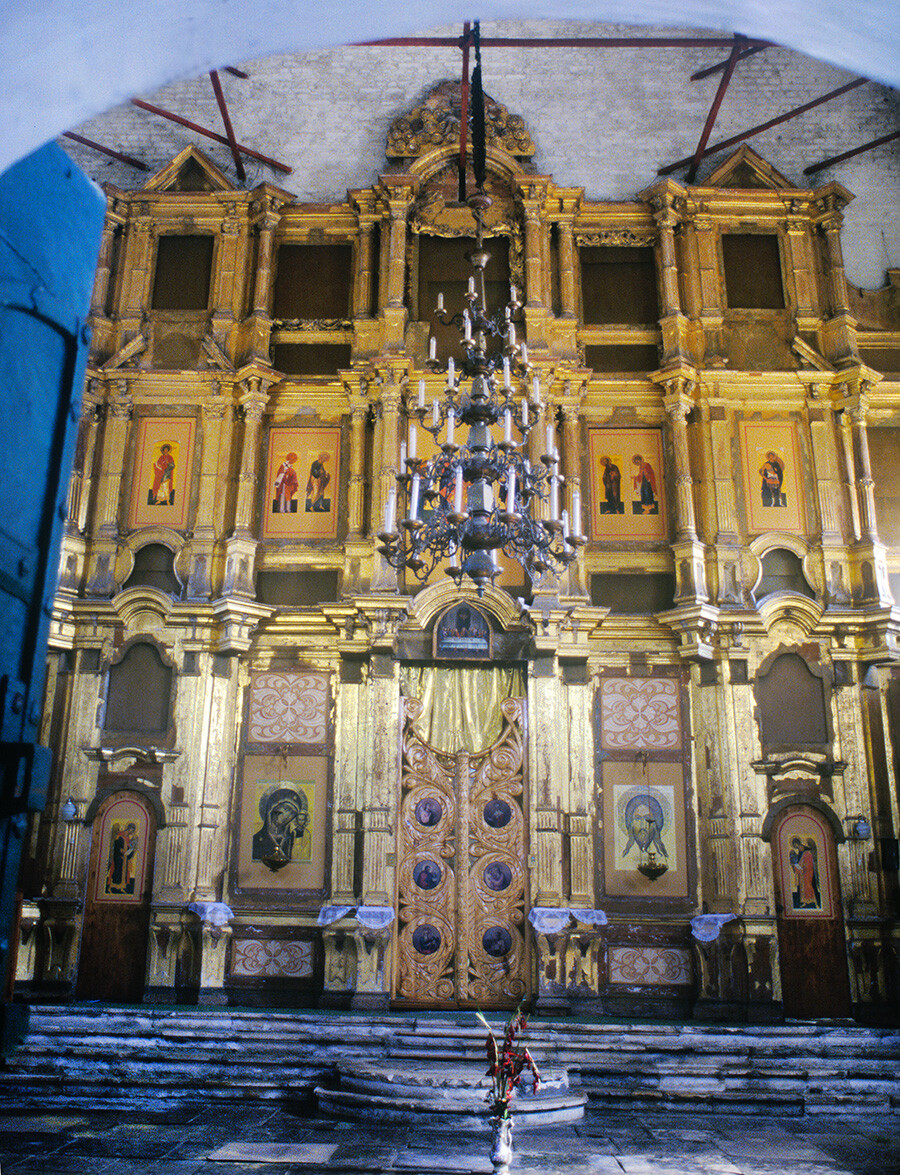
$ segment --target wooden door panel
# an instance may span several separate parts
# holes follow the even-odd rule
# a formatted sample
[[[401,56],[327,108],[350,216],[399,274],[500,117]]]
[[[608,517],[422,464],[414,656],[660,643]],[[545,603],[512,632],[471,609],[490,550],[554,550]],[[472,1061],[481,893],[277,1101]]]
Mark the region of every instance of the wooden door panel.
[[[156,827],[154,815],[136,792],[117,792],[100,808],[94,820],[76,993],[78,998],[130,1003],[140,1002],[144,991],[146,958],[149,929]]]
[[[778,933],[784,1014],[792,1018],[829,1018],[850,1016],[851,1006],[847,960],[834,837],[827,820],[818,810],[802,804],[785,810],[776,824],[772,837],[778,917]]]
[[[412,726],[422,710],[419,701],[407,700],[402,753],[402,792],[399,835],[397,964],[395,978],[395,999],[419,1004],[497,1006],[513,1006],[528,995],[530,966],[528,938],[524,931],[526,893],[525,820],[523,809],[523,700],[509,699],[503,703],[504,727],[498,742],[476,756],[462,750],[454,756],[442,754],[422,741]]]

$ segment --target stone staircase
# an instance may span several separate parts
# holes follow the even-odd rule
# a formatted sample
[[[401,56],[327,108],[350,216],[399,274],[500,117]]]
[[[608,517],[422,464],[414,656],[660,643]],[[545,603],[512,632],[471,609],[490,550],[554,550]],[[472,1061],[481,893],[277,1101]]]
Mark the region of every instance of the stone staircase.
[[[311,1098],[316,1087],[335,1088],[339,1065],[349,1062],[470,1065],[477,1074],[484,1064],[484,1033],[471,1013],[380,1014],[74,1006],[33,1007],[28,1037],[0,1071],[0,1108],[156,1108],[193,1101],[268,1100],[300,1102]],[[591,1022],[575,1019],[531,1020],[525,1039],[539,1065],[568,1070],[572,1086],[583,1089],[594,1108],[636,1110],[657,1108],[782,1114],[900,1112],[900,1030],[863,1027],[843,1022],[756,1026]],[[499,1016],[490,1018],[497,1032],[503,1025]]]

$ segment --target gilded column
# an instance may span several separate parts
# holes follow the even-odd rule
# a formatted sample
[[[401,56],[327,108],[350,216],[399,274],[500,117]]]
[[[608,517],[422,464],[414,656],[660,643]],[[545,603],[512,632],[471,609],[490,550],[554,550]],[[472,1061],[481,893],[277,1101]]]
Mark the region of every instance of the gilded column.
[[[566,507],[571,531],[575,535],[587,533],[584,523],[584,507],[581,490],[582,448],[581,441],[580,412],[585,390],[584,384],[573,394],[567,381],[565,388],[565,398],[561,405],[563,444],[563,462],[561,471],[565,478]],[[579,558],[569,565],[566,574],[568,578],[568,595],[587,596],[583,573],[583,559]]]
[[[122,266],[123,284],[121,299],[121,312],[122,328],[126,331],[139,329],[145,310],[150,308],[150,274],[152,270],[153,234],[154,222],[146,212],[142,212],[131,221],[126,234],[125,253]]]
[[[349,391],[350,442],[348,492],[348,538],[358,538],[363,534],[364,524],[363,512],[364,504],[365,472],[365,431],[369,408],[369,402],[364,382],[360,381],[359,392]]]
[[[829,304],[829,313],[823,325],[823,348],[827,357],[833,362],[842,361],[845,366],[848,359],[859,360],[856,336],[856,324],[850,312],[840,235],[843,222],[843,209],[852,197],[840,185],[830,184],[816,202],[819,230],[823,239],[823,263]]]
[[[234,534],[252,536],[256,529],[254,525],[259,469],[261,427],[268,397],[258,377],[251,377],[247,382],[246,390],[240,395],[239,404],[243,415],[244,425],[240,472],[238,482],[234,529]]]
[[[807,204],[800,200],[793,200],[790,206],[790,213],[786,225],[787,262],[786,269],[787,281],[793,285],[793,301],[799,330],[814,330],[818,324],[814,299],[811,256],[809,246],[810,224]]]
[[[687,322],[682,313],[680,298],[678,268],[675,244],[675,233],[681,219],[676,209],[676,202],[683,199],[680,187],[665,181],[653,187],[648,193],[658,233],[659,283],[661,310],[660,322],[663,338],[663,362],[673,359],[684,358],[687,326]]]
[[[254,568],[256,549],[257,513],[261,428],[268,397],[260,377],[250,377],[244,383],[245,390],[239,398],[244,424],[240,469],[238,480],[233,532],[226,545],[227,555],[223,594],[254,595]]]
[[[687,392],[688,381],[680,377],[666,382],[667,394],[662,401],[668,418],[674,464],[674,475],[677,537],[673,547],[677,574],[676,601],[683,602],[689,601],[702,602],[708,599],[705,572],[705,552],[697,531],[687,434],[687,417],[693,407],[693,400]]]
[[[412,185],[406,182],[383,188],[388,211],[388,230],[384,319],[385,329],[383,347],[384,351],[402,351],[404,347],[404,336],[407,316],[405,306],[407,223],[410,205],[414,192]]]
[[[354,318],[370,318],[372,314],[374,288],[374,231],[375,221],[371,216],[361,217],[359,223],[359,251],[354,299]]]
[[[372,505],[372,530],[377,533],[384,518],[387,499],[399,468],[399,442],[400,412],[402,404],[402,387],[395,379],[393,372],[388,372],[381,388],[380,403],[380,414],[376,424],[377,470],[377,483],[373,486]],[[373,590],[396,591],[398,587],[398,573],[378,554],[373,585]],[[401,502],[397,501],[397,519],[400,519]]]
[[[707,216],[696,216],[693,220],[697,253],[697,273],[701,300],[700,317],[704,335],[706,352],[705,360],[706,366],[721,367],[725,365],[725,348],[723,332],[724,321],[718,247],[718,239],[714,222]]]
[[[574,213],[557,219],[560,305],[560,317],[574,320],[577,316],[576,255],[574,240]]]
[[[220,393],[218,383],[211,386],[211,394],[201,405],[202,444],[196,518],[191,545],[191,563],[188,596],[193,599],[208,597],[212,591],[211,574],[215,543],[222,537],[224,500],[223,484],[229,472],[227,451],[223,451],[226,412],[231,403]]]
[[[875,600],[888,608],[894,602],[889,583],[885,547],[878,539],[875,510],[874,489],[867,434],[868,397],[865,392],[870,385],[860,379],[853,392],[848,388],[850,402],[844,413],[850,420],[849,428],[855,471],[855,497],[858,504],[859,538],[856,555],[861,583],[861,599],[865,601]]]
[[[134,406],[128,380],[123,378],[114,381],[108,388],[93,527],[94,541],[91,548],[88,576],[88,592],[93,595],[109,595],[113,591],[115,562],[120,526],[120,507],[124,466],[130,424]]]
[[[280,222],[277,203],[268,197],[262,204],[262,213],[257,221],[258,243],[252,305],[252,333],[249,351],[252,359],[265,364],[270,363],[269,352],[270,331],[272,323],[270,306],[272,286],[275,232]]]
[[[236,302],[240,292],[237,276],[239,271],[238,258],[242,224],[236,205],[230,205],[220,225],[218,256],[216,260],[212,297],[213,312],[212,317],[213,328],[220,342],[225,342],[222,337],[229,326],[235,322],[237,309]]]
[[[116,233],[121,231],[122,222],[120,217],[113,214],[117,204],[115,199],[109,198],[99,253],[90,309],[91,318],[106,318],[109,295],[109,288],[112,277],[112,263]]]
[[[829,606],[849,604],[849,596],[846,585],[849,581],[849,569],[845,549],[848,538],[841,505],[840,482],[840,466],[836,434],[835,415],[831,408],[828,383],[810,385],[807,401],[807,409],[817,486],[817,499],[821,530],[822,562],[821,572]]]

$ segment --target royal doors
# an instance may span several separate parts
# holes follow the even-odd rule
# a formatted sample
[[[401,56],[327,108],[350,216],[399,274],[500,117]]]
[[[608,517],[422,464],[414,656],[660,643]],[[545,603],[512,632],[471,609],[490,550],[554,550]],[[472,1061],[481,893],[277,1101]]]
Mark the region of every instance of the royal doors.
[[[501,703],[504,724],[499,739],[485,751],[443,754],[423,741],[412,727],[422,703],[407,698],[403,733],[397,903],[398,923],[394,987],[395,1003],[438,1006],[510,1007],[530,997],[530,952],[525,926],[526,886],[526,827],[523,803],[524,699],[510,698]]]
[[[851,1010],[847,961],[834,838],[829,822],[817,808],[798,806],[786,810],[774,826],[772,840],[777,903],[780,964],[785,1015],[792,1018],[829,1018],[850,1016]]]
[[[78,998],[127,1003],[141,1002],[144,991],[156,828],[155,815],[136,792],[123,791],[115,794],[101,806],[93,822],[91,853],[79,963],[77,992]]]

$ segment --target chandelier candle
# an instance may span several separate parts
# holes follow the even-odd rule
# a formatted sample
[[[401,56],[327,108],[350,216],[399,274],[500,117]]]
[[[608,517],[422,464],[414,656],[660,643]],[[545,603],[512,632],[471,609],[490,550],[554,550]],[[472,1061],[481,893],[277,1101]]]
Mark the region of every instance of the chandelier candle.
[[[425,580],[440,563],[457,583],[472,580],[480,596],[501,572],[500,552],[522,564],[534,582],[550,572],[557,574],[575,559],[585,540],[580,531],[580,503],[574,493],[570,503],[575,525],[559,521],[559,493],[566,480],[559,472],[554,419],[546,419],[546,452],[533,467],[526,456],[530,431],[540,420],[540,379],[529,363],[526,343],[517,341],[516,324],[523,310],[515,286],[510,286],[511,303],[490,315],[486,305],[484,272],[491,255],[484,250],[483,212],[490,200],[480,189],[468,200],[476,222],[476,246],[468,256],[474,271],[460,312],[451,317],[444,309],[444,295],[437,296],[437,320],[460,330],[461,359],[448,358],[444,391],[426,408],[426,378],[420,378],[407,393],[408,458],[403,444],[397,482],[389,493],[379,551],[391,566]],[[418,455],[417,425],[434,437],[435,455],[425,458]],[[436,338],[430,337],[426,367],[436,378],[442,368],[436,357]],[[402,526],[395,531],[396,501],[402,494],[409,506]],[[534,414],[529,414],[529,387]]]

